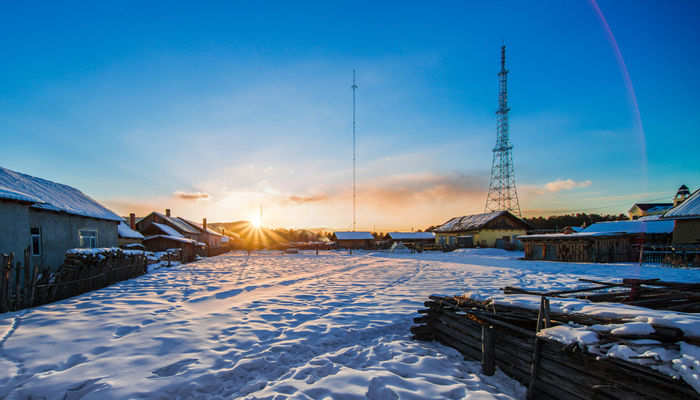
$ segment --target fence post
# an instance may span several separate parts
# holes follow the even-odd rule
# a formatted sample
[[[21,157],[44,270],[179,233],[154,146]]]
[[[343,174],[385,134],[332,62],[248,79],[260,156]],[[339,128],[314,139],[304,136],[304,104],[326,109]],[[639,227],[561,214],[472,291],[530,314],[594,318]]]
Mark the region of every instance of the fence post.
[[[10,253],[9,255],[2,254],[2,263],[0,266],[0,312],[5,312],[9,311],[9,282],[8,282],[10,267],[13,263],[14,253]]]
[[[495,372],[495,350],[494,331],[493,326],[482,325],[482,373],[487,376],[492,376]]]
[[[541,340],[536,336],[532,360],[530,368],[530,377],[527,394],[527,399],[530,400],[535,398],[535,388],[538,370],[538,366],[540,354]],[[543,328],[549,328],[551,324],[550,317],[550,307],[549,300],[544,296],[542,296],[537,322],[537,333]]]
[[[23,299],[23,303],[22,308],[27,308],[31,307],[30,300],[30,296],[31,286],[30,288],[31,280],[31,247],[27,247],[24,253],[24,266]]]

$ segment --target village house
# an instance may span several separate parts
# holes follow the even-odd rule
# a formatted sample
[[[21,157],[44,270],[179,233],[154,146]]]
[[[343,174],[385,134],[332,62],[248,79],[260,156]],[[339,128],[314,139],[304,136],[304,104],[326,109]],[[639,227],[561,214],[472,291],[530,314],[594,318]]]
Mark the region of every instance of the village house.
[[[177,218],[171,216],[170,209],[166,209],[164,214],[154,211],[137,221],[135,225],[137,231],[144,233],[144,230],[153,222],[169,226],[186,238],[201,242],[200,237],[201,236],[199,231],[185,222]]]
[[[202,224],[199,224],[181,217],[176,217],[181,221],[186,224],[187,224],[199,232],[199,241],[203,242],[210,248],[214,249],[222,247],[228,245],[229,241],[227,237],[212,230],[207,227],[207,219],[203,218]]]
[[[172,249],[178,248],[182,250],[183,261],[188,262],[194,260],[198,247],[202,247],[205,245],[192,239],[187,238],[169,225],[157,222],[152,222],[140,231],[145,237],[143,243],[146,250],[152,252],[163,252]]]
[[[661,203],[637,203],[632,206],[628,212],[629,218],[632,219],[636,219],[647,216],[658,215],[662,215],[685,200],[690,194],[688,187],[685,185],[681,185],[677,191],[673,199],[673,202]]]
[[[577,233],[545,234],[528,235],[519,237],[524,246],[526,260],[541,260],[571,262],[595,262],[602,263],[635,261],[639,259],[639,249],[632,245],[659,244],[668,244],[673,230],[673,221],[665,221],[656,216],[649,216],[634,220],[601,222],[593,224]]]
[[[0,253],[15,253],[15,260],[24,264],[24,250],[29,249],[31,265],[56,270],[63,264],[66,250],[74,248],[114,247],[118,245],[117,227],[123,219],[77,189],[70,186],[31,176],[0,167],[0,246]]]
[[[464,244],[464,246],[477,245],[485,247],[509,247],[520,235],[524,235],[531,228],[528,223],[507,211],[492,212],[458,217],[453,218],[434,229],[437,244],[444,247],[457,247],[459,242]]]
[[[135,214],[131,213],[129,219],[129,226],[124,221],[120,222],[118,226],[118,231],[119,247],[124,248],[142,248],[144,237],[142,234],[135,230]]]
[[[435,242],[435,234],[432,232],[388,232],[383,238],[384,241],[391,246],[395,243],[400,242],[406,245],[410,245],[414,247],[423,247],[427,245],[433,245]]]
[[[353,249],[370,249],[374,247],[374,237],[370,232],[364,231],[339,231],[337,232],[333,232],[331,240],[336,243],[336,248]]]
[[[700,189],[698,189],[684,201],[663,215],[662,219],[674,221],[673,240],[673,244],[700,244]]]

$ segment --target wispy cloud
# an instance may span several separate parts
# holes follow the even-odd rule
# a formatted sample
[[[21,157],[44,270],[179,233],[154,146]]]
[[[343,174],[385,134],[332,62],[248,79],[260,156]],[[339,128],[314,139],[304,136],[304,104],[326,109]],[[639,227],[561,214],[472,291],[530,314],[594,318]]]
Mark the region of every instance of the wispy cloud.
[[[577,182],[571,179],[561,180],[563,179],[558,179],[555,181],[546,183],[544,186],[544,190],[551,192],[556,192],[564,190],[571,190],[577,188],[583,188],[588,187],[592,184],[590,180],[583,181],[581,182]]]
[[[209,200],[212,198],[211,197],[208,193],[204,192],[188,192],[176,191],[173,193],[176,198],[186,200]]]

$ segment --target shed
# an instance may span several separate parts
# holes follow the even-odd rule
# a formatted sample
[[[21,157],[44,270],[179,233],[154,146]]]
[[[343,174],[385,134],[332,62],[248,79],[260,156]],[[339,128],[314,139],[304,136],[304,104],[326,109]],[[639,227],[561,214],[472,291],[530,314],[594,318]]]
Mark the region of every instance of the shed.
[[[122,247],[137,244],[143,245],[144,236],[140,233],[132,229],[124,222],[120,222],[118,226],[118,236],[119,246]]]
[[[519,238],[524,243],[525,259],[571,262],[596,262],[600,263],[637,261],[639,257],[638,250],[631,245],[652,244],[665,244],[669,241],[673,226],[669,221],[661,221],[657,215],[633,220],[602,222],[593,224],[577,233],[525,235]]]
[[[695,244],[700,243],[700,188],[681,203],[666,213],[662,217],[663,220],[674,221],[673,236],[673,244]]]
[[[374,242],[374,237],[370,232],[364,231],[337,231],[332,234],[331,240],[336,242],[336,248],[359,249],[369,249],[373,248]]]
[[[179,236],[159,235],[153,235],[151,236],[146,236],[143,242],[146,250],[152,252],[163,252],[172,249],[180,248],[182,251],[183,262],[189,262],[195,260],[195,250],[198,245],[197,241]]]
[[[510,247],[511,243],[516,240],[518,236],[523,235],[531,228],[529,224],[522,219],[514,215],[507,211],[499,211],[486,213],[456,217],[449,220],[435,229],[436,241],[439,246],[456,247],[459,236],[472,236],[474,245],[492,247],[496,247],[497,242],[502,241],[505,247]]]
[[[435,243],[435,234],[432,232],[389,232],[384,236],[383,240],[393,245],[395,243],[400,242],[404,244],[410,244],[414,246],[414,247],[418,246],[419,247],[427,245],[431,245]]]
[[[118,243],[117,226],[123,219],[76,188],[0,167],[0,245],[0,253],[15,253],[15,259],[23,263],[25,250],[29,249],[31,265],[37,265],[41,269],[48,267],[55,270],[62,265],[65,257],[65,251],[73,248],[116,247]]]
[[[200,235],[199,240],[202,242],[206,243],[208,247],[213,249],[223,247],[228,245],[229,239],[223,235],[207,227],[207,222],[206,218],[203,218],[202,224],[197,223],[193,221],[180,217],[176,217],[181,221],[189,225],[193,228],[198,231]]]

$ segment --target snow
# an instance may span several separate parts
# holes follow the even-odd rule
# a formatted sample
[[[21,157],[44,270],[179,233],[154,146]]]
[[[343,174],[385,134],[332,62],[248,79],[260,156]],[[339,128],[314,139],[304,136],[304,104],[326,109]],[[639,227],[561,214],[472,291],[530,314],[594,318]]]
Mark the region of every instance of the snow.
[[[334,234],[338,240],[374,240],[374,236],[370,232],[360,231],[341,231],[337,232],[334,232]]]
[[[616,232],[633,233],[666,234],[672,233],[674,225],[673,221],[663,220],[641,220],[629,220],[602,222],[594,223],[580,232],[583,233],[612,233]]]
[[[428,295],[472,293],[484,297],[495,297],[503,286],[518,286],[551,291],[579,285],[578,278],[609,280],[621,277],[658,278],[669,281],[699,282],[700,270],[628,264],[576,264],[517,260],[524,254],[494,249],[470,249],[448,253],[395,254],[357,251],[296,254],[229,253],[188,264],[154,270],[146,275],[86,294],[28,310],[0,315],[0,398],[44,397],[48,399],[76,398],[97,399],[146,398],[295,398],[299,399],[344,398],[354,399],[431,398],[524,399],[526,389],[499,371],[492,377],[482,376],[479,362],[467,361],[455,350],[435,342],[412,341],[409,329]],[[658,354],[669,362],[665,366],[692,381],[699,371],[700,349],[682,342],[676,354]],[[631,322],[653,323],[630,314]],[[552,307],[566,307],[550,299]],[[640,345],[637,351],[651,350]],[[646,359],[630,359],[645,364]]]
[[[392,239],[395,240],[418,240],[435,239],[435,234],[432,232],[390,232],[386,234]]]
[[[153,224],[168,236],[170,236],[178,238],[184,238],[184,236],[178,232],[178,231],[171,227],[167,225],[159,223],[153,222]]]
[[[663,218],[675,219],[692,218],[700,218],[700,189],[698,189],[689,197],[680,204],[669,211],[663,215]]]
[[[123,221],[120,217],[77,189],[69,186],[24,174],[0,167],[0,199],[8,199],[34,203],[32,207],[106,220]]]
[[[144,239],[144,236],[140,233],[136,231],[131,229],[126,223],[122,222],[119,223],[117,230],[118,228],[118,233],[119,237],[125,238],[140,239]]]
[[[566,344],[578,343],[582,345],[586,345],[598,342],[598,334],[583,327],[577,327],[562,325],[544,329],[538,332],[537,336],[543,337]]]

